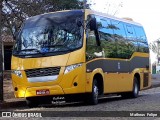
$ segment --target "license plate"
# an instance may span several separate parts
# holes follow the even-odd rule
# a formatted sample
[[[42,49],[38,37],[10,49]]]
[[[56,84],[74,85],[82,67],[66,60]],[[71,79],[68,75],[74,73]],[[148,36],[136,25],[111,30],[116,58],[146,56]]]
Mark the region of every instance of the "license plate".
[[[44,89],[42,90],[36,90],[36,95],[46,95],[50,94],[50,93],[49,89]]]

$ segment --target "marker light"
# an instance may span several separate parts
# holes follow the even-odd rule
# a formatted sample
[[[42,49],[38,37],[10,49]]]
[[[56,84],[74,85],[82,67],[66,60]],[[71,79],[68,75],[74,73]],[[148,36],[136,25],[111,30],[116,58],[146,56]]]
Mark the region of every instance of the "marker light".
[[[12,70],[12,74],[14,74],[18,76],[18,77],[22,77],[22,74],[20,70]]]

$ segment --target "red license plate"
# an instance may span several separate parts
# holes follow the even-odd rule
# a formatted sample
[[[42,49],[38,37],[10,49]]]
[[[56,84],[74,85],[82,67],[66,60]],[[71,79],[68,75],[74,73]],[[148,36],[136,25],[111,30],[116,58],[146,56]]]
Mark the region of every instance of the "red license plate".
[[[45,89],[41,90],[36,90],[36,95],[49,95],[50,93],[49,89]]]

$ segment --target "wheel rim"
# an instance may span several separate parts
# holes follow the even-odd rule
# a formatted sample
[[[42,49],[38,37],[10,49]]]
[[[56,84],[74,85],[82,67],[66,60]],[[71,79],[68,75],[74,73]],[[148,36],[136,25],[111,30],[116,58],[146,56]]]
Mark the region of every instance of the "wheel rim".
[[[138,86],[139,85],[135,84],[134,92],[137,96],[138,92]]]
[[[97,101],[98,97],[98,88],[95,84],[94,89],[94,97]]]

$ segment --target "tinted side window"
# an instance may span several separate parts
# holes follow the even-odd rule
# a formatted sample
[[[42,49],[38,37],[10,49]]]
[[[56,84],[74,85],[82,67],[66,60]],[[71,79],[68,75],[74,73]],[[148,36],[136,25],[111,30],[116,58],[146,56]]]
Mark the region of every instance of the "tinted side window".
[[[143,29],[134,25],[120,21],[111,19],[110,18],[106,18],[99,16],[95,16],[97,24],[98,30],[98,34],[100,41],[100,46],[97,46],[96,41],[95,33],[88,28],[87,31],[87,51],[86,55],[90,57],[86,57],[90,59],[91,59],[99,57],[114,58],[130,59],[133,53],[139,51],[143,52],[147,52],[148,50],[148,44],[147,44],[145,35]]]
[[[115,38],[117,37],[117,39],[123,39],[124,40],[126,36],[125,30],[124,29],[123,22],[114,20],[111,21],[112,23],[113,28],[112,28],[114,32]]]
[[[105,55],[105,57],[110,58],[116,58],[117,56],[117,49],[115,44],[116,44],[114,37],[113,30],[113,25],[111,23],[111,19],[107,18],[103,18],[103,17],[96,16],[97,21],[98,25],[98,30],[101,42],[101,46],[103,51],[104,51]]]
[[[114,27],[113,32],[114,30],[114,38],[116,42],[116,45],[115,43],[117,50],[117,58],[121,58],[125,59],[129,58],[130,54],[128,52],[128,48],[127,44],[128,46],[126,39],[126,33],[124,27],[124,23],[120,21],[118,21],[112,20],[112,24]]]
[[[125,23],[126,35],[127,35],[126,39],[127,39],[128,55],[129,55],[128,58],[130,58],[134,52],[136,52],[138,48],[138,43],[136,37],[135,31],[134,30],[133,25]]]
[[[147,40],[145,33],[143,28],[139,26],[135,26],[134,28],[136,33],[138,44],[138,52],[143,52],[148,53],[149,51]]]
[[[89,25],[88,27],[87,25],[86,35],[87,39],[86,54],[86,60],[88,61],[95,58],[104,57],[105,56],[103,51],[102,50],[101,46],[98,46],[97,44],[95,31],[90,29]],[[88,23],[90,20],[90,16],[92,15],[89,15],[87,21],[88,19]],[[94,17],[94,15],[91,16]],[[98,26],[100,25],[99,23]]]

